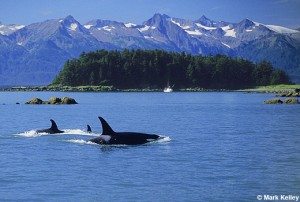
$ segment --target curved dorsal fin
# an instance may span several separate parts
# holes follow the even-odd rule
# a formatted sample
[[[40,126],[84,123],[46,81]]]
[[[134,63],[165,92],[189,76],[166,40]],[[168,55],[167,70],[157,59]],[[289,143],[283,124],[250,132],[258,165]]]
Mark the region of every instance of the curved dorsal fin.
[[[90,125],[87,125],[87,132],[91,133],[92,131]]]
[[[54,120],[50,119],[50,120],[52,124],[50,128],[50,129],[54,131],[58,131],[58,128]]]
[[[102,117],[98,117],[102,125],[103,132],[101,133],[104,135],[111,135],[115,133],[109,125]]]

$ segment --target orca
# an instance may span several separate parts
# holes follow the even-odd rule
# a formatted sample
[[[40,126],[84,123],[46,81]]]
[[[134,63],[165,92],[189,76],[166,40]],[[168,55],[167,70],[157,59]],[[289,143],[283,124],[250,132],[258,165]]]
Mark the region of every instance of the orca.
[[[87,131],[88,133],[92,133],[92,131],[90,125],[87,125]]]
[[[161,136],[154,134],[149,134],[134,132],[115,132],[110,126],[102,117],[98,117],[102,125],[102,130],[103,130],[102,134],[98,137],[94,138],[88,141],[98,144],[105,145],[135,145],[144,144],[159,139]]]
[[[50,134],[63,133],[64,131],[59,130],[54,120],[50,119],[51,123],[52,123],[51,127],[47,129],[38,130],[35,132],[40,133],[48,133]]]

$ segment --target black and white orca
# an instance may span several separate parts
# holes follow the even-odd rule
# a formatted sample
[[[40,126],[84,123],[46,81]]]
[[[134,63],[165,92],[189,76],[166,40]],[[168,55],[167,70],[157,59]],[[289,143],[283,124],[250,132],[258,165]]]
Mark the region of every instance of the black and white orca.
[[[50,119],[52,120],[50,120],[52,124],[50,128],[47,129],[37,130],[36,133],[48,133],[50,134],[63,133],[64,131],[59,130],[57,126],[57,125],[54,120]]]
[[[90,140],[89,141],[94,143],[108,145],[133,145],[144,144],[159,139],[161,136],[154,134],[149,134],[133,132],[115,132],[109,125],[102,117],[98,117],[102,125],[103,132],[102,133],[99,137],[94,138]]]

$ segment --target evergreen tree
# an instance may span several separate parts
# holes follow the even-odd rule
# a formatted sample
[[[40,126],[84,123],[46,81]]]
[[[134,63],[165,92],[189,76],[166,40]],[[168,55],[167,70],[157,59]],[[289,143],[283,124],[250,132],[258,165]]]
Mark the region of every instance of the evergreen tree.
[[[184,52],[180,53],[172,53],[161,50],[131,50],[125,49],[121,51],[116,50],[112,51],[102,50],[87,53],[83,52],[78,59],[67,60],[62,69],[53,81],[54,85],[67,85],[71,86],[88,85],[112,85],[118,88],[163,88],[169,85],[174,85],[178,88],[198,87],[203,88],[216,88],[235,89],[248,87],[252,87],[258,85],[265,85],[285,83],[291,83],[289,77],[283,70],[275,69],[271,63],[264,61],[255,65],[251,62],[247,60],[233,58],[222,55],[208,56],[185,54]]]

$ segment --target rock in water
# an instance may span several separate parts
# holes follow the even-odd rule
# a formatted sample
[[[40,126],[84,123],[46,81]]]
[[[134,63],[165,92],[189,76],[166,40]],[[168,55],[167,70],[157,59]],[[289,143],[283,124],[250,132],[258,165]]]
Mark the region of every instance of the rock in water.
[[[52,97],[47,101],[42,101],[42,100],[38,98],[34,98],[24,104],[78,104],[75,100],[75,99],[67,97],[60,98],[56,97]]]
[[[62,100],[60,98],[56,97],[51,97],[48,101],[49,104],[61,104]]]
[[[281,99],[275,98],[270,100],[264,101],[264,104],[281,104],[284,102],[280,100]]]
[[[288,104],[299,104],[299,103],[298,99],[294,98],[287,98],[286,101],[285,99],[283,103]]]
[[[43,104],[43,101],[41,99],[37,98],[32,98],[31,100],[25,103],[26,104]]]
[[[63,97],[61,100],[61,104],[78,104],[75,100],[75,99],[67,97]]]

